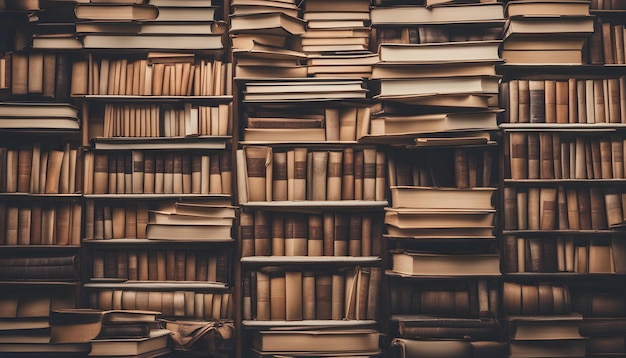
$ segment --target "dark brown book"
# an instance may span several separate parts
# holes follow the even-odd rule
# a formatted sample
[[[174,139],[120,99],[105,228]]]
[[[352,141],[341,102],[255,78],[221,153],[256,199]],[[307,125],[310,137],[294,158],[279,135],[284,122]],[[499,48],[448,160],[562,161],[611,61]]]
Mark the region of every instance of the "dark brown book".
[[[469,189],[469,177],[468,156],[468,152],[464,149],[454,149],[454,167],[456,186],[459,189]]]
[[[517,81],[519,82],[518,99],[518,122],[523,123],[530,123],[530,97],[529,80],[523,80],[521,79]]]
[[[342,167],[343,151],[330,151],[328,154],[328,166],[326,178],[327,178],[326,187],[326,200],[330,200],[334,201],[342,199]],[[314,159],[315,161],[315,154]]]
[[[241,253],[242,257],[255,256],[255,235],[254,214],[247,212],[240,212],[240,230],[239,235],[241,242]]]
[[[607,229],[607,215],[605,204],[604,196],[602,188],[593,187],[589,189],[590,200],[591,216],[591,229],[596,230]]]
[[[272,186],[273,184],[272,195],[273,195],[272,200],[277,201],[284,201],[288,199],[287,186],[288,188],[287,179],[287,152],[273,152],[273,163],[272,167],[273,171],[273,179]]]
[[[285,220],[282,216],[278,215],[273,215],[271,218],[272,222],[271,235],[271,250],[273,256],[285,256]]]
[[[323,256],[334,256],[334,241],[335,225],[334,221],[336,216],[332,213],[327,212],[323,214],[322,230],[323,240]]]
[[[513,235],[505,235],[504,238],[504,268],[505,272],[518,272],[518,243],[517,245],[518,238]]]
[[[588,230],[592,229],[592,216],[591,199],[588,190],[583,189],[576,190],[578,206],[579,220],[580,230]],[[570,225],[571,227],[571,220]]]
[[[31,178],[32,156],[33,158],[32,148],[23,148],[19,150],[18,159],[17,184],[17,192],[24,193],[28,193],[29,191]]]
[[[376,160],[377,154],[376,149],[363,149],[363,193],[362,200],[376,200]]]
[[[323,216],[320,214],[309,214],[308,217],[308,231],[307,252],[309,256],[324,256],[324,239]]]
[[[243,150],[245,151],[246,165],[248,177],[248,199],[251,201],[264,201],[269,200],[272,198],[267,196],[267,184],[268,169],[271,175],[272,167],[268,165],[271,161],[271,148],[263,147],[247,147]]]
[[[332,275],[324,273],[317,273],[315,277],[315,303],[316,319],[325,320],[332,319]]]
[[[556,123],[569,123],[569,89],[567,81],[556,81]]]
[[[362,241],[362,218],[361,214],[350,214],[349,217],[348,247],[348,255],[357,257],[362,255],[362,249],[361,251]]]
[[[553,145],[553,137],[552,133],[540,133],[539,136],[540,158],[540,179],[555,179],[554,170],[554,162],[555,156]]]
[[[545,123],[546,121],[545,108],[546,110],[545,95],[545,80],[529,80],[529,101],[530,123]]]
[[[268,213],[263,211],[255,211],[254,216],[254,256],[262,256],[271,255],[271,225],[270,218]]]
[[[349,215],[342,213],[336,213],[334,216],[333,241],[333,252],[334,256],[347,256],[348,254],[349,233],[350,225]]]
[[[28,58],[28,54],[22,53],[12,53],[11,72],[11,93],[14,95],[23,95],[28,93],[28,66],[29,62]]]
[[[287,256],[307,256],[307,245],[308,247],[307,238],[308,231],[307,224],[307,218],[303,215],[290,215],[285,218],[285,231],[284,229],[285,245],[284,254]]]
[[[59,100],[66,100],[69,98],[71,89],[70,81],[72,77],[71,74],[71,64],[70,57],[66,54],[57,54],[56,62],[55,85],[55,98]]]
[[[342,188],[341,193],[341,200],[354,200],[354,150],[351,148],[347,148],[343,150],[342,169],[342,177],[341,184]]]
[[[540,142],[538,133],[526,133],[528,146],[528,179],[540,179],[541,157]]]
[[[528,178],[529,151],[528,144],[528,138],[525,133],[517,132],[510,132],[509,135],[510,157],[511,157],[510,162],[511,168],[510,170],[512,179],[524,179]]]
[[[354,199],[359,200],[363,200],[364,171],[364,153],[361,149],[354,152]]]
[[[303,312],[303,319],[306,320],[319,319],[316,315],[317,294],[316,293],[316,276],[314,272],[310,271],[304,271],[302,275],[302,280]]]

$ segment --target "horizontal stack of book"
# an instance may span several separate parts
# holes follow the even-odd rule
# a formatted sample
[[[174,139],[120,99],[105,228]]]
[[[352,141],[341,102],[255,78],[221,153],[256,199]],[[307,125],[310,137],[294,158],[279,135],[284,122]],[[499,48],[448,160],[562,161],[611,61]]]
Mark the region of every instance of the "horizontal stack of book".
[[[368,78],[371,74],[371,67],[375,57],[369,50],[369,40],[370,2],[366,0],[343,2],[339,5],[335,2],[326,0],[312,0],[306,2],[305,11],[303,17],[307,22],[307,30],[302,36],[302,50],[310,56],[307,65],[308,74],[317,77],[334,77],[339,76]]]
[[[231,37],[233,54],[236,60],[235,76],[239,78],[298,78],[307,77],[306,67],[301,65],[301,61],[306,60],[307,55],[301,51],[300,35],[304,34],[306,22],[299,17],[300,8],[296,5],[295,1],[279,1],[271,0],[254,2],[243,0],[233,0],[231,4],[232,11],[229,30]]]
[[[303,109],[296,114],[288,116],[278,111],[265,110],[251,111],[246,116],[246,125],[243,131],[243,138],[245,142],[324,142],[355,142],[362,134],[369,121],[370,112],[368,107],[344,106],[340,108],[321,108],[317,107]]]
[[[589,2],[577,1],[546,1],[539,3],[524,1],[509,1],[505,9],[505,13],[508,19],[504,33],[504,38],[501,55],[507,63],[518,64],[583,64],[583,47],[588,36],[594,32],[594,21],[589,12]]]
[[[508,317],[509,330],[509,343],[510,357],[585,357],[586,347],[586,340],[579,334],[579,326],[582,321],[582,315],[578,314],[570,314],[561,316],[554,316],[547,318],[544,316],[512,316]]]
[[[62,344],[56,345],[50,344],[51,336],[50,314],[52,310],[74,308],[76,304],[75,289],[74,285],[62,286],[49,285],[45,290],[33,285],[25,284],[3,289],[0,295],[0,346],[0,354],[9,355],[22,351],[31,352],[35,354],[47,354],[51,352],[64,353],[79,353],[86,354],[89,350],[89,344]]]
[[[60,309],[52,311],[50,316],[51,332],[51,342],[56,344],[63,343],[86,344],[90,347],[89,356],[100,357],[121,356],[136,357],[145,356],[156,357],[164,355],[170,352],[169,341],[170,331],[162,328],[161,324],[157,319],[161,312],[138,310],[109,310],[105,311],[92,309]]]
[[[33,47],[41,49],[117,49],[174,50],[210,51],[223,49],[222,37],[225,27],[214,20],[219,17],[218,8],[202,2],[181,4],[175,1],[152,1],[148,3],[138,3],[134,1],[112,3],[83,3],[58,6],[42,13],[38,28],[42,28],[32,37]],[[72,26],[61,27],[53,24],[63,19]],[[183,22],[187,26],[181,26]]]
[[[213,241],[230,241],[232,238],[232,229],[235,216],[235,209],[227,210],[230,203],[230,198],[226,199],[217,198],[195,203],[198,207],[202,204],[204,211],[200,210],[193,214],[176,211],[178,207],[175,203],[173,208],[167,208],[160,210],[153,210],[149,212],[149,220],[146,227],[146,238],[160,240],[190,240]],[[212,211],[217,213],[212,215]]]
[[[243,88],[243,101],[248,103],[261,102],[288,102],[309,101],[316,100],[321,101],[366,99],[368,94],[365,81],[360,78],[318,78],[296,79],[276,79],[260,80],[246,82]]]
[[[46,130],[75,130],[79,129],[79,124],[78,109],[71,105],[66,103],[34,102],[0,102],[1,111],[0,118],[0,129],[10,129],[15,130],[19,129]]]

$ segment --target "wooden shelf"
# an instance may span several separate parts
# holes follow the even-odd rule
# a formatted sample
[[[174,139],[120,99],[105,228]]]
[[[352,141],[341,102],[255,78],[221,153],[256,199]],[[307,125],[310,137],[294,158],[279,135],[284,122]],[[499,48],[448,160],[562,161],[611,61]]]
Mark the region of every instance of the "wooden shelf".
[[[256,329],[281,327],[308,328],[347,328],[358,327],[363,328],[373,326],[377,323],[375,320],[310,320],[290,321],[278,320],[274,321],[262,320],[243,320],[242,325],[247,328]]]
[[[93,102],[104,102],[108,103],[115,102],[151,103],[182,103],[205,104],[218,104],[229,103],[234,98],[230,95],[214,96],[164,96],[142,95],[84,95],[82,96],[76,96],[73,98]]]
[[[204,198],[208,199],[215,198],[219,198],[230,199],[232,195],[228,194],[85,194],[84,197],[86,199],[93,199],[120,200],[131,200],[129,199],[138,200],[172,200],[190,198]]]
[[[189,136],[185,137],[100,137],[92,139],[93,147],[94,150],[222,150],[226,148],[226,144],[232,140],[232,136]]]
[[[49,194],[27,193],[0,193],[0,198],[8,200],[44,200],[69,201],[73,201],[78,200],[82,198],[82,194]]]
[[[361,256],[357,257],[353,256],[253,256],[249,257],[243,257],[239,260],[242,264],[257,265],[338,265],[345,266],[356,265],[378,264],[381,260],[381,258],[377,256]]]
[[[314,212],[334,210],[342,210],[357,211],[361,212],[366,211],[381,211],[388,205],[388,201],[375,201],[353,200],[327,201],[317,201],[310,200],[306,201],[280,201],[254,202],[240,203],[242,209],[260,210],[258,209],[278,211],[285,210],[292,212]]]
[[[626,235],[626,231],[616,230],[604,229],[602,230],[503,230],[501,234],[506,235],[529,236],[529,235],[546,236],[611,236],[609,235],[621,236]]]
[[[82,239],[83,244],[89,245],[110,247],[111,246],[142,246],[147,245],[168,246],[177,245],[175,246],[183,245],[187,246],[192,245],[206,246],[208,244],[229,244],[235,242],[233,238],[228,238],[217,240],[169,240],[147,239],[125,238],[121,239]]]
[[[601,132],[615,132],[619,130],[626,130],[626,124],[622,123],[597,123],[593,124],[579,123],[564,123],[560,124],[554,123],[503,123],[498,126],[505,132],[572,132],[594,133]]]
[[[125,281],[103,282],[94,281],[83,284],[86,289],[127,289],[150,290],[166,290],[170,291],[183,290],[227,290],[229,289],[226,283],[216,282],[184,281]]]
[[[613,179],[504,179],[504,184],[509,185],[518,185],[522,186],[535,185],[548,186],[566,184],[600,185],[622,185],[626,184],[626,179],[620,178]]]
[[[505,82],[508,78],[549,79],[562,79],[578,77],[579,78],[585,78],[617,76],[622,76],[626,69],[626,65],[622,64],[613,65],[609,64],[596,65],[588,64],[577,64],[573,65],[559,64],[547,64],[543,63],[533,64],[509,64],[505,63],[496,66],[497,72],[505,75]]]
[[[566,279],[570,280],[585,279],[595,280],[600,279],[618,279],[622,280],[626,277],[626,273],[586,273],[564,272],[554,272],[550,273],[540,272],[510,272],[508,273],[503,273],[503,278],[509,280],[509,279],[516,280],[557,280]]]
[[[415,242],[434,241],[438,242],[447,241],[482,241],[495,240],[496,236],[447,236],[449,237],[444,236],[438,237],[434,236],[422,237],[418,237],[398,236],[394,235],[384,234],[383,237],[389,240],[393,240]]]
[[[448,275],[444,274],[440,275],[412,275],[400,273],[396,272],[392,270],[385,270],[385,276],[405,279],[424,280],[464,280],[481,279],[498,278],[502,276],[501,274],[485,275],[478,275],[471,273],[460,275]]]

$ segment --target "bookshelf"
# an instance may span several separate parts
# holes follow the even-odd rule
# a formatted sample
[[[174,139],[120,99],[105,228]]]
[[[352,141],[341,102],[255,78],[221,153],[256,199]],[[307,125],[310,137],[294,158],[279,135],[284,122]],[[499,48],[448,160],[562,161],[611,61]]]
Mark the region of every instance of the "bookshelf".
[[[0,243],[2,247],[0,257],[0,285],[2,308],[0,323],[3,340],[0,344],[0,355],[9,356],[21,352],[27,354],[50,350],[50,325],[48,321],[51,310],[78,307],[80,303],[80,267],[81,257],[80,242],[83,208],[81,192],[82,184],[79,180],[81,151],[80,146],[81,113],[69,100],[69,88],[63,77],[68,75],[67,70],[73,60],[69,55],[23,48],[19,35],[19,29],[27,28],[27,18],[36,14],[39,8],[21,4],[26,7],[1,9],[3,24],[0,28],[2,40],[0,59],[2,70],[0,88],[0,105],[2,112],[0,124]],[[86,354],[88,347],[67,345],[58,351],[64,354]]]
[[[615,323],[623,321],[623,313],[618,303],[614,308],[606,304],[606,310],[592,310],[593,302],[604,298],[621,303],[624,297],[621,291],[613,288],[622,273],[612,262],[619,262],[621,241],[621,186],[622,178],[620,145],[623,139],[622,119],[623,105],[620,82],[623,52],[614,35],[623,23],[623,10],[613,9],[609,3],[591,2],[589,13],[595,16],[593,32],[583,31],[580,36],[587,38],[584,45],[576,48],[582,51],[581,61],[566,65],[564,60],[545,65],[506,62],[498,71],[504,75],[502,93],[506,110],[501,128],[503,135],[503,152],[502,245],[504,252],[503,310],[508,322],[512,353],[525,344],[514,334],[516,326],[538,319],[542,328],[563,325],[564,316],[580,328],[575,337],[564,333],[547,339],[552,341],[532,349],[548,351],[550,345],[556,354],[578,345],[576,351],[567,354],[591,356],[622,353],[622,349],[609,347],[607,342],[621,339],[621,332],[615,328]],[[610,327],[599,336],[588,328],[600,322]],[[562,37],[560,33],[545,34],[547,41]],[[561,305],[557,291],[563,291],[567,305]],[[551,286],[553,295],[551,301],[547,293]],[[539,304],[535,306],[532,297],[537,297]],[[549,209],[546,205],[549,201],[555,205]]]

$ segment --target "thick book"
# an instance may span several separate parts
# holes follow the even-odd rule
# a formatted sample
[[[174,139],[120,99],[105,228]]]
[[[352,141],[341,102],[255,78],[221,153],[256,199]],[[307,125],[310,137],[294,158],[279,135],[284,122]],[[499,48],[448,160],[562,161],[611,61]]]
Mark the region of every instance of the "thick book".
[[[433,24],[442,24],[479,23],[477,22],[499,21],[504,22],[503,7],[501,3],[493,2],[487,3],[462,4],[455,4],[447,6],[441,6],[429,8],[420,5],[406,6],[374,7],[371,11],[371,22],[373,26],[384,25],[393,25],[397,26],[404,25]]]
[[[271,13],[245,14],[231,16],[230,21],[230,33],[237,33],[248,32],[254,30],[259,33],[267,34],[286,35],[302,35],[305,31],[305,22],[301,19],[278,12]]]
[[[495,210],[471,210],[449,209],[408,209],[386,208],[385,217],[385,223],[403,229],[412,229],[425,228],[429,229],[442,228],[462,228],[474,226],[478,226],[485,227],[494,224]]]
[[[196,225],[174,224],[166,224],[148,223],[146,229],[146,238],[154,240],[186,240],[209,241],[230,241],[232,225],[227,224],[213,225],[198,224]]]
[[[500,57],[498,51],[501,41],[470,41],[454,43],[452,42],[442,43],[416,44],[406,44],[388,43],[380,45],[379,50],[380,60],[384,62],[403,62],[420,63],[447,62],[462,61],[466,62],[475,61],[499,61]]]
[[[379,345],[380,333],[372,329],[355,329],[333,330],[321,330],[273,330],[267,331],[263,330],[253,332],[252,343],[253,347],[261,351],[292,352],[320,352],[347,353],[375,351],[379,349]]]
[[[91,347],[90,356],[111,356],[134,355],[138,355],[166,348],[168,345],[171,332],[166,329],[155,329],[150,332],[150,336],[145,338],[119,338],[97,339],[90,340]]]
[[[159,11],[155,6],[144,4],[106,4],[88,3],[90,4],[78,3],[74,10],[76,18],[82,20],[96,20],[119,21],[137,20],[142,21],[149,20],[153,20],[157,18]]]
[[[414,275],[436,276],[447,275],[454,276],[461,275],[465,276],[480,275],[500,275],[500,256],[497,254],[438,254],[403,251],[399,250],[397,251],[391,251],[392,255],[392,270],[401,274]]]
[[[440,95],[483,94],[481,95],[497,94],[499,90],[500,76],[467,76],[463,77],[448,77],[426,78],[390,79],[380,79],[380,97],[396,96],[423,95],[436,94]]]
[[[479,112],[436,114],[431,114],[404,116],[395,116],[380,117],[371,120],[380,120],[384,121],[384,131],[385,135],[394,135],[422,133],[458,131],[497,130],[497,112],[493,111],[487,112]]]
[[[493,197],[496,190],[495,188],[479,188],[465,189],[443,188],[412,186],[390,186],[391,194],[392,206],[394,208],[429,209],[457,209],[480,210],[490,210],[494,209]]]
[[[580,314],[565,315],[535,316],[511,316],[507,317],[509,324],[509,337],[513,340],[552,340],[575,339],[583,339],[579,332],[579,327],[583,320]]]
[[[157,50],[218,50],[223,48],[222,39],[222,35],[208,34],[193,34],[189,35],[167,34],[113,34],[91,33],[83,36],[82,41],[85,49],[134,49]]]
[[[523,16],[589,16],[590,12],[590,4],[588,1],[570,0],[526,0],[522,1],[517,0],[513,1],[509,1],[504,9],[506,17]]]

